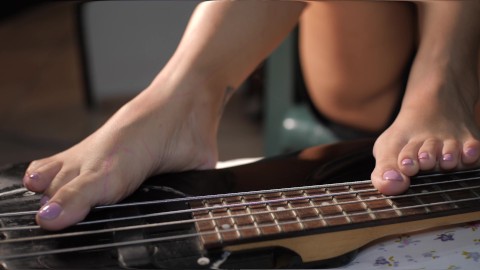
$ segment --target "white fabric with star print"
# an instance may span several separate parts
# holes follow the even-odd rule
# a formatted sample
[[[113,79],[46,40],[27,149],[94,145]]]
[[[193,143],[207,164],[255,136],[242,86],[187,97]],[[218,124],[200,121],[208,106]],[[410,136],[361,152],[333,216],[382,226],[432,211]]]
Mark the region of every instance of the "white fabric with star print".
[[[370,245],[363,248],[358,255],[351,263],[341,268],[346,269],[430,269],[434,270],[445,269],[453,270],[468,269],[480,269],[480,221],[477,222],[459,225],[416,234],[404,235],[394,238],[387,239]]]

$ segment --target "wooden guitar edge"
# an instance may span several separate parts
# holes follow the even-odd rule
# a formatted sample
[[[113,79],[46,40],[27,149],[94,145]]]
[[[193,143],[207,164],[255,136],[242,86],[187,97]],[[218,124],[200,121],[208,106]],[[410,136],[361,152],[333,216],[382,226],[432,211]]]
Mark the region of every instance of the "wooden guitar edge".
[[[266,241],[226,246],[224,250],[233,252],[236,251],[247,250],[270,247],[283,247],[291,250],[297,253],[302,259],[304,263],[324,260],[337,257],[362,247],[369,243],[384,237],[393,236],[432,229],[445,226],[475,221],[480,219],[480,211],[468,213],[414,221],[356,229],[345,231],[339,231],[328,233]]]

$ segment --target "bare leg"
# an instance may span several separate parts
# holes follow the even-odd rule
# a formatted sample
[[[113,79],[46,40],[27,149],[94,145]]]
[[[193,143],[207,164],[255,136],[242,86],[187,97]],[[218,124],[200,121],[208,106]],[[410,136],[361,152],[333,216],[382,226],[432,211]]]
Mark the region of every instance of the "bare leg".
[[[474,19],[478,9],[476,1],[469,1],[469,7],[462,7],[463,3],[444,2],[439,4],[447,7],[438,9],[437,3],[420,4],[420,44],[411,72],[401,110],[393,124],[377,139],[374,150],[377,165],[372,173],[372,183],[384,194],[402,193],[409,185],[409,178],[420,170],[464,168],[477,165],[480,153],[479,132],[474,123],[474,106],[479,91],[477,67],[479,22]],[[313,4],[306,10],[302,19],[301,45],[303,65],[307,84],[314,102],[322,113],[338,122],[368,131],[382,131],[398,99],[401,88],[402,73],[415,47],[415,15],[413,5],[403,2],[323,2]]]
[[[54,156],[34,162],[30,165],[24,179],[25,186],[32,191],[44,193],[48,201],[37,214],[37,221],[43,228],[52,230],[61,229],[82,220],[93,205],[113,203],[133,192],[148,175],[165,172],[212,168],[217,161],[216,131],[224,104],[231,93],[245,78],[281,41],[296,24],[305,4],[297,2],[285,2],[272,4],[272,2],[246,2],[214,1],[202,3],[196,11],[174,56],[146,90],[124,106],[101,128],[83,141],[71,148]]]
[[[440,169],[445,170],[459,169],[478,166],[480,153],[480,133],[475,121],[475,105],[478,99],[479,90],[478,71],[478,50],[480,42],[480,23],[478,15],[480,11],[480,1],[435,1],[419,3],[420,42],[418,50],[411,72],[400,112],[395,121],[377,140],[374,149],[377,164],[372,174],[372,181],[379,190],[386,194],[396,194],[405,190],[409,184],[409,178],[422,170]]]
[[[300,37],[300,43],[302,66],[307,86],[314,103],[323,114],[332,120],[353,127],[372,132],[379,132],[384,129],[398,101],[402,85],[403,76],[405,69],[413,54],[415,44],[415,16],[413,6],[406,3],[392,3],[369,1],[344,1],[312,2],[302,15]]]

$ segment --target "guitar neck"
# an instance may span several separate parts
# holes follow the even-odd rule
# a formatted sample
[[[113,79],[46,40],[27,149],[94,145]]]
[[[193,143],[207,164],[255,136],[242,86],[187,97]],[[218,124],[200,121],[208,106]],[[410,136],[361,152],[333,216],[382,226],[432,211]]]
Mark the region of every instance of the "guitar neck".
[[[446,225],[475,220],[480,218],[480,172],[475,171],[447,174],[424,175],[412,179],[412,185],[406,194],[395,196],[385,196],[374,189],[370,181],[366,181],[283,189],[237,194],[190,202],[197,229],[200,233],[202,242],[207,247],[229,246],[236,249],[257,247],[282,243],[288,246],[288,239],[294,241],[299,237],[315,238],[320,235],[343,231],[341,238],[345,238],[345,231],[354,231],[362,234],[362,229],[369,230],[373,229],[379,232],[377,236],[369,234],[367,242],[376,238]],[[352,249],[364,244],[345,243],[344,247]],[[390,231],[386,233],[381,229],[388,226]],[[409,225],[398,227],[400,223]],[[303,239],[303,247],[308,239]]]

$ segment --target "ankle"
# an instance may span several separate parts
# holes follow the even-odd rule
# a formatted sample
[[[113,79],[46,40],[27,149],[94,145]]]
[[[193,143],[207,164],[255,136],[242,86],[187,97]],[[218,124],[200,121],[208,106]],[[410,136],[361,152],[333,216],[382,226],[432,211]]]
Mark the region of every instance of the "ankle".
[[[412,70],[402,108],[411,105],[423,107],[442,106],[443,109],[457,105],[462,107],[472,112],[478,99],[478,78],[474,70],[467,70],[464,68],[457,68],[452,65],[447,67],[441,65],[433,67],[426,63],[417,64]]]

